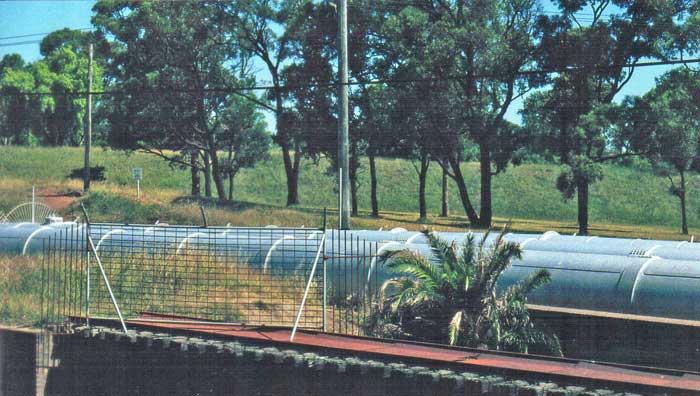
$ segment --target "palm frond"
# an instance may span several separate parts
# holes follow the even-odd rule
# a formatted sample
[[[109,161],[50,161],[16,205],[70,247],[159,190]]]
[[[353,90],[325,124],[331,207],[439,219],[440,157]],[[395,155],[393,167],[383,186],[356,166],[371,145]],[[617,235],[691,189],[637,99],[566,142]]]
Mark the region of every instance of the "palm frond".
[[[426,283],[424,287],[437,288],[441,281],[441,269],[419,253],[408,250],[403,250],[392,255],[392,259],[386,266],[393,272],[409,274]]]
[[[455,285],[454,288],[461,288],[465,291],[468,289],[471,282],[471,278],[474,273],[474,257],[475,253],[474,238],[473,234],[470,233],[463,243],[461,251],[456,259],[456,263],[452,271],[451,283]],[[456,244],[453,244],[453,248],[456,250]]]
[[[416,282],[414,279],[406,277],[402,277],[400,278],[396,278],[390,279],[384,282],[381,287],[379,291],[379,306],[380,310],[383,310],[385,301],[389,301],[394,299],[396,295],[407,289],[411,288],[416,287]],[[397,292],[390,296],[387,296],[387,291],[391,288],[397,289]]]
[[[455,314],[450,322],[448,330],[449,334],[449,341],[450,345],[456,345],[459,339],[459,336],[462,330],[463,315],[463,311],[460,310]]]
[[[449,274],[453,272],[455,267],[457,264],[457,252],[454,243],[449,243],[445,240],[441,238],[434,232],[425,230],[427,231],[422,231],[428,240],[432,252],[443,267],[443,273]]]
[[[522,250],[517,243],[506,242],[495,246],[491,250],[488,256],[488,260],[485,264],[483,286],[486,290],[490,290],[494,288],[497,280],[504,271],[510,266],[513,259],[522,259]]]
[[[533,291],[538,288],[551,281],[551,276],[549,271],[545,269],[540,269],[535,272],[530,274],[529,276],[512,287],[516,288],[516,290],[519,295],[526,296]]]

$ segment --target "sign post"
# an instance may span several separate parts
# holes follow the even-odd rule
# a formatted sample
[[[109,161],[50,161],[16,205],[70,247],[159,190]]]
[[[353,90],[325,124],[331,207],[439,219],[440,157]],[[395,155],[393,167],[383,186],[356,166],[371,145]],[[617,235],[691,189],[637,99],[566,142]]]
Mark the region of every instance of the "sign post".
[[[140,181],[142,178],[143,171],[142,168],[133,168],[132,171],[132,176],[135,181],[136,181],[137,191],[137,198],[140,199]]]

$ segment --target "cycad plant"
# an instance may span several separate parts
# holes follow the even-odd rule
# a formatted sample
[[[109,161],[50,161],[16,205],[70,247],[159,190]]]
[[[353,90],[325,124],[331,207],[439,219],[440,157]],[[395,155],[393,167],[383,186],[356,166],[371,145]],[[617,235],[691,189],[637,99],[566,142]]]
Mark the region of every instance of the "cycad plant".
[[[433,260],[411,250],[388,252],[382,255],[381,260],[392,271],[402,275],[384,282],[380,290],[380,310],[374,324],[381,335],[482,348],[527,352],[534,347],[537,351],[561,355],[560,345],[557,337],[543,329],[535,327],[531,321],[526,305],[527,294],[550,280],[549,272],[543,269],[534,273],[526,279],[498,294],[496,290],[496,284],[500,275],[509,267],[513,258],[521,258],[522,251],[518,244],[505,242],[502,237],[506,232],[505,228],[490,246],[486,246],[488,232],[477,245],[473,235],[469,235],[461,247],[454,243],[449,243],[431,232],[425,232],[432,250]]]

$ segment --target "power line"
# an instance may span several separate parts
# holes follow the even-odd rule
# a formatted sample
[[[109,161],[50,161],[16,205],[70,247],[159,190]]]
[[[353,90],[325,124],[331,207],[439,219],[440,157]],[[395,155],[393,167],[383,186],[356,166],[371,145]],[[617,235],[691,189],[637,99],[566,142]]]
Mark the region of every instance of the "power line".
[[[221,87],[196,89],[182,88],[154,88],[96,91],[28,92],[1,92],[0,96],[17,96],[21,95],[32,96],[45,96],[72,95],[81,96],[89,94],[94,95],[162,94],[167,93],[237,93],[257,91],[266,91],[278,89],[285,91],[291,91],[296,89],[313,87],[324,88],[338,87],[343,84],[336,82],[293,85],[264,85],[248,87]],[[599,66],[591,65],[533,70],[524,70],[513,73],[518,76],[525,76],[582,71],[592,68],[597,71],[621,68],[633,68],[693,64],[700,63],[700,57],[690,59],[682,59],[606,65]],[[350,81],[345,85],[352,86],[368,85],[424,83],[446,81],[458,81],[467,78],[467,76],[456,76],[452,76],[405,79],[391,79],[359,81]],[[471,78],[487,78],[500,77],[494,73],[483,73],[471,76]]]
[[[25,41],[9,43],[0,44],[0,47],[21,46],[20,45],[34,44],[39,43],[42,41],[40,40],[32,40],[30,41]]]
[[[13,39],[30,37],[39,36],[44,36],[55,32],[54,30],[53,32],[37,33],[27,34],[23,35],[11,36],[0,37],[0,40]],[[93,30],[95,28],[93,27],[86,27],[82,28],[69,28],[67,29],[83,31]]]

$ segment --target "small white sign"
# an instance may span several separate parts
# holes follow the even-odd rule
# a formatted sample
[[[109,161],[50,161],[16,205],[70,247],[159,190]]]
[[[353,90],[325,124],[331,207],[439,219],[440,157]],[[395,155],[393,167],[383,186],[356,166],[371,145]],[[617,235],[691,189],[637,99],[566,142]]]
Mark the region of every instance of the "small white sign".
[[[142,178],[143,169],[141,168],[133,168],[132,171],[132,175],[134,180],[141,180]]]

